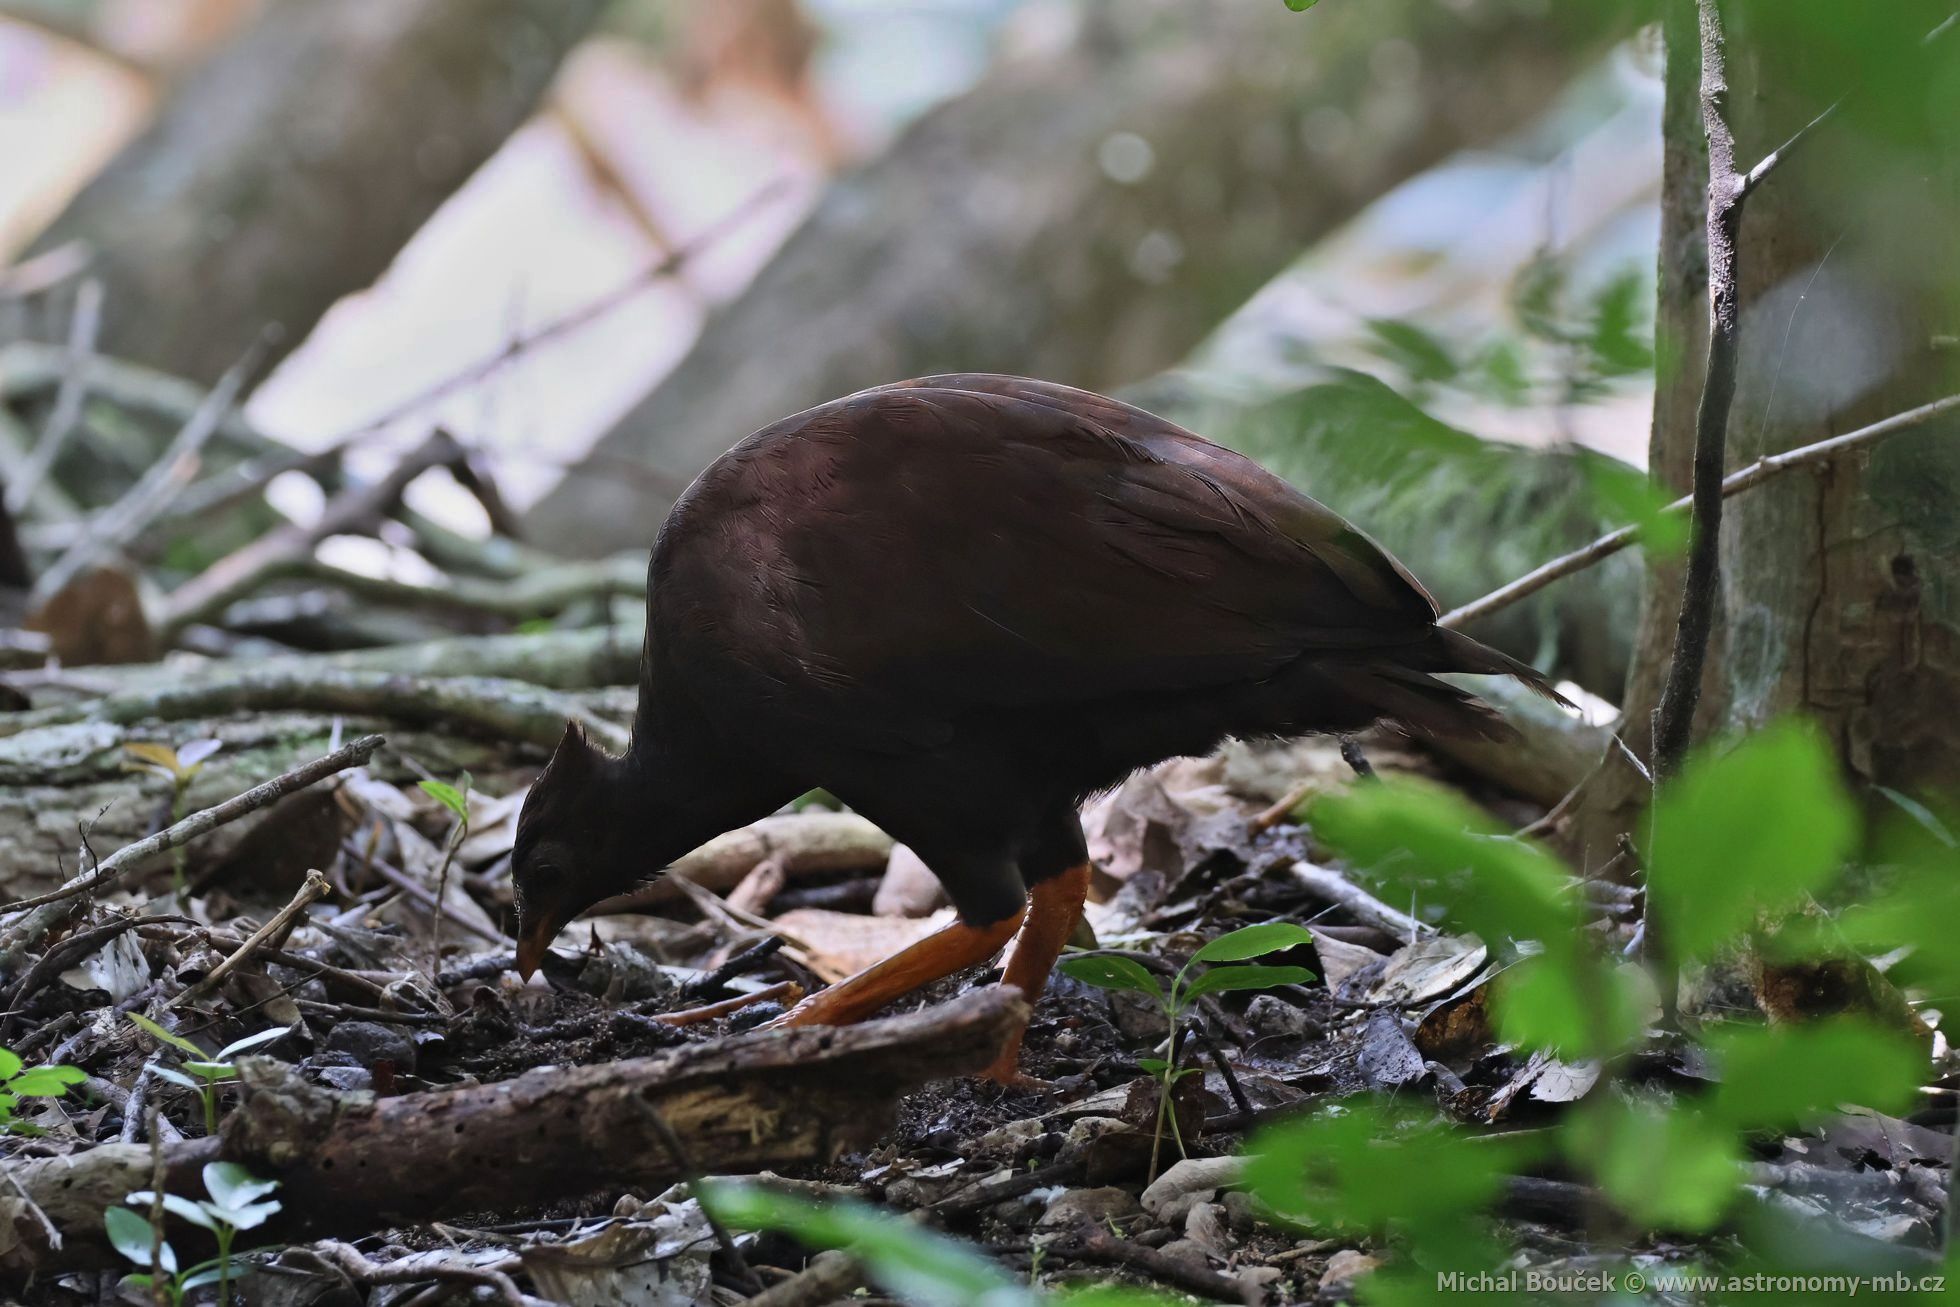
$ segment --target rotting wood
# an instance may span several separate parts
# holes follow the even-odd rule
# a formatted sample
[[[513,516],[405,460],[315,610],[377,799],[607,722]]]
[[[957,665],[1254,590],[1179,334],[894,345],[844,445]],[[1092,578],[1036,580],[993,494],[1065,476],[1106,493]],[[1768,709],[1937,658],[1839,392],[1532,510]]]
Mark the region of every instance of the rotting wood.
[[[281,1217],[252,1235],[262,1243],[369,1231],[379,1222],[411,1222],[509,1206],[519,1176],[527,1206],[630,1185],[658,1189],[682,1177],[654,1122],[656,1111],[694,1154],[728,1175],[830,1160],[849,1147],[868,1143],[889,1126],[899,1095],[924,1082],[976,1072],[992,1062],[1028,1013],[1016,991],[990,986],[928,1010],[847,1027],[752,1032],[637,1059],[588,1066],[539,1068],[509,1081],[384,1099],[331,1093],[302,1083],[284,1064],[265,1058],[243,1058],[244,1101],[223,1127],[222,1140],[186,1140],[163,1149],[170,1189],[195,1194],[197,1168],[221,1156],[280,1180]],[[103,1235],[101,1211],[149,1183],[150,1151],[139,1145],[105,1144],[76,1156],[35,1159],[13,1166],[20,1193],[0,1195],[0,1282],[114,1262]],[[26,1201],[38,1204],[62,1235],[62,1248],[54,1249],[27,1216]]]
[[[0,716],[0,738],[35,728],[88,721],[125,725],[148,720],[184,720],[255,710],[301,710],[378,715],[414,722],[440,722],[472,727],[502,739],[524,741],[549,751],[563,734],[567,721],[576,721],[606,747],[622,751],[627,739],[625,730],[591,714],[580,701],[524,682],[488,677],[418,677],[382,672],[321,672],[307,674],[249,673],[228,678],[107,696],[97,700]]]

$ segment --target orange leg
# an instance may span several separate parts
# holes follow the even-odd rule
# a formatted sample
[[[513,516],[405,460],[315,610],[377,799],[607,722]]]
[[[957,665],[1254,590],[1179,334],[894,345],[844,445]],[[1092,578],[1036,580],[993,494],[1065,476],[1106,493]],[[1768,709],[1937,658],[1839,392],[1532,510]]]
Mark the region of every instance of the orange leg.
[[[1031,1009],[1040,997],[1059,954],[1080,921],[1090,877],[1090,865],[1085,862],[1034,886],[1024,925],[1007,962],[1003,982],[1022,990]],[[1018,1070],[1024,1029],[1016,1031],[996,1062],[983,1073],[985,1077],[1010,1086],[1025,1086],[1033,1083]]]
[[[889,1003],[924,986],[991,957],[1015,934],[1026,910],[981,928],[956,921],[858,974],[815,993],[763,1028],[806,1025],[842,1025],[858,1023]]]

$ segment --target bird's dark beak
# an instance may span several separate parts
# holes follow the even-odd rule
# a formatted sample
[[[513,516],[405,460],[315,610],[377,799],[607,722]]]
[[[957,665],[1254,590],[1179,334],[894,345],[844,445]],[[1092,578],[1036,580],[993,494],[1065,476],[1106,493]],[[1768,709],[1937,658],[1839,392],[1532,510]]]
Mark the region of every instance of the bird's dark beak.
[[[516,951],[516,968],[522,979],[528,981],[542,964],[551,943],[562,928],[562,923],[548,916],[540,918],[526,927],[522,927]]]

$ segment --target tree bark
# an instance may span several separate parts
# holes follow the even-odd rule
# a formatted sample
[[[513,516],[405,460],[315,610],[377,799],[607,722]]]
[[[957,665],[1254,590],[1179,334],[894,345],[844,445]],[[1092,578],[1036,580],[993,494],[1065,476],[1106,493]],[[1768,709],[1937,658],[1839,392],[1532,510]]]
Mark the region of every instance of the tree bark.
[[[1081,38],[1063,52],[1006,62],[969,93],[923,118],[876,163],[839,181],[746,293],[712,321],[687,357],[528,518],[535,536],[560,552],[597,553],[645,544],[670,500],[651,487],[606,471],[623,459],[684,480],[741,437],[785,415],[863,386],[944,370],[1030,373],[1105,390],[1167,368],[1300,251],[1396,184],[1460,148],[1495,139],[1527,122],[1616,30],[1617,6],[1587,4],[1535,11],[1495,0],[1441,6],[1425,0],[1377,0],[1293,15],[1280,5],[1110,6],[1091,9]]]
[[[461,1213],[556,1201],[634,1185],[655,1191],[689,1177],[671,1150],[663,1123],[697,1162],[719,1176],[832,1161],[848,1147],[864,1147],[890,1126],[899,1095],[921,1083],[975,1072],[989,1064],[1028,1011],[1016,990],[990,986],[934,1008],[850,1027],[754,1032],[679,1048],[657,1056],[589,1066],[540,1068],[506,1082],[444,1089],[375,1101],[371,1095],[341,1096],[304,1084],[293,1070],[264,1058],[244,1059],[244,1104],[226,1123],[221,1140],[181,1140],[163,1150],[169,1191],[197,1195],[196,1168],[221,1156],[281,1181],[279,1217],[247,1238],[252,1243],[371,1230],[379,1223],[419,1223]],[[150,1150],[137,1145],[105,1144],[81,1154],[13,1165],[13,1187],[0,1188],[0,1216],[18,1236],[0,1251],[0,1276],[16,1282],[63,1268],[108,1265],[114,1260],[103,1235],[102,1210],[150,1182]],[[23,1199],[37,1203],[65,1237],[57,1250],[23,1208]]]
[[[1938,342],[1951,332],[1960,267],[1950,235],[1960,217],[1960,181],[1950,123],[1913,138],[1890,112],[1926,85],[1919,41],[1947,16],[1940,5],[1916,2],[1891,8],[1859,38],[1892,55],[1891,85],[1858,81],[1857,60],[1804,34],[1779,0],[1733,0],[1727,5],[1729,113],[1742,169],[1781,146],[1842,94],[1845,110],[1801,141],[1751,195],[1740,230],[1741,362],[1730,430],[1729,466],[1840,433],[1960,389],[1956,353]],[[1879,445],[1872,453],[1793,473],[1733,500],[1723,532],[1721,595],[1699,717],[1701,732],[1749,729],[1780,713],[1803,712],[1825,727],[1854,780],[1941,794],[1960,783],[1960,423],[1947,417]],[[1650,462],[1672,489],[1683,488],[1692,455],[1708,314],[1702,236],[1707,168],[1696,111],[1694,5],[1672,2],[1659,334],[1661,364]],[[1676,567],[1654,568],[1624,703],[1626,739],[1646,753],[1651,713],[1668,665],[1680,582]],[[1627,766],[1609,763],[1579,806],[1575,840],[1606,855],[1615,834],[1633,829],[1649,789]]]
[[[605,7],[603,0],[283,0],[185,81],[150,127],[81,192],[36,244],[44,251],[76,238],[94,248],[94,269],[107,291],[101,350],[210,385],[271,325],[281,330],[263,366],[297,346],[337,298],[371,284],[420,225],[530,114],[561,61]]]

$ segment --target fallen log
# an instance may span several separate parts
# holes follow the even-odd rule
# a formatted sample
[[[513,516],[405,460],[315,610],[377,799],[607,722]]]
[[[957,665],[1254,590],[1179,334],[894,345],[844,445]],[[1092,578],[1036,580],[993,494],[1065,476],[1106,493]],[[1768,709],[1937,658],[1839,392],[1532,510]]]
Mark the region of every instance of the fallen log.
[[[287,675],[246,672],[229,678],[113,695],[83,704],[34,709],[0,716],[0,738],[46,727],[87,722],[129,725],[140,722],[195,720],[235,713],[296,710],[377,715],[408,722],[449,725],[499,739],[526,742],[548,752],[563,734],[567,721],[576,721],[599,742],[617,752],[626,748],[626,730],[592,713],[582,701],[520,681],[485,677],[414,677],[384,672],[322,672],[309,675]]]
[[[302,1083],[285,1064],[262,1058],[243,1059],[244,1100],[218,1138],[180,1141],[162,1150],[168,1190],[199,1197],[198,1168],[222,1157],[280,1181],[281,1216],[250,1234],[258,1242],[285,1242],[505,1208],[520,1197],[526,1207],[631,1186],[657,1190],[687,1176],[661,1135],[664,1121],[691,1156],[728,1175],[823,1162],[871,1142],[890,1125],[899,1095],[921,1083],[979,1071],[996,1057],[1028,1010],[1016,991],[991,986],[927,1010],[850,1027],[758,1031],[636,1059],[592,1066],[539,1068],[509,1081],[375,1100],[369,1095],[338,1095]],[[102,1211],[151,1181],[151,1150],[141,1145],[107,1144],[71,1156],[28,1160],[10,1167],[12,1184],[0,1190],[0,1284],[64,1270],[116,1264],[104,1234]],[[36,1204],[62,1239],[55,1249],[28,1204]],[[189,1241],[192,1231],[172,1227],[171,1239]]]
[[[642,624],[637,604],[619,625],[529,634],[472,635],[352,651],[258,659],[252,665],[253,674],[302,678],[319,673],[391,673],[421,677],[511,677],[545,689],[578,690],[637,683]],[[37,699],[55,690],[81,694],[156,691],[238,679],[237,665],[214,661],[208,668],[192,671],[171,663],[71,667],[54,676],[37,669],[11,673],[0,679],[17,688],[33,690]]]

